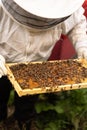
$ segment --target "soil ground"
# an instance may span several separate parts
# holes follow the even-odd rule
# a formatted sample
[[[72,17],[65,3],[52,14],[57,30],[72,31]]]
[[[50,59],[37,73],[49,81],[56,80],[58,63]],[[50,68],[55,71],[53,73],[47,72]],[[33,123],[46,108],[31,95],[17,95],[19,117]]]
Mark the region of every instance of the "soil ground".
[[[15,120],[13,115],[14,111],[15,110],[13,105],[9,106],[8,107],[8,119],[6,121],[2,122],[0,122],[0,130],[21,130],[18,125],[18,122]],[[28,130],[38,130],[35,126],[33,122],[31,127],[32,128]],[[23,129],[24,130],[26,130],[25,126]]]

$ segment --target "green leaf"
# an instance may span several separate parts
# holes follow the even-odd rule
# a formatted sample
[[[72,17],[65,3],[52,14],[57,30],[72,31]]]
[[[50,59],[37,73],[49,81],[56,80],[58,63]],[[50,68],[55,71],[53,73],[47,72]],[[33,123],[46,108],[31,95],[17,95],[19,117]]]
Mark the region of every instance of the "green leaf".
[[[8,102],[8,105],[13,105],[14,103],[14,90],[11,90]]]
[[[46,128],[43,130],[52,130],[50,128]]]
[[[56,124],[52,122],[51,123],[50,121],[49,126],[51,129],[49,130],[53,129],[51,130],[57,130]]]
[[[60,113],[64,113],[64,111],[62,107],[60,106],[55,106],[55,110],[56,112],[62,114]]]
[[[35,108],[37,113],[40,113],[42,111],[46,111],[55,109],[53,108],[55,107],[51,104],[47,102],[40,102],[36,104],[35,103]]]
[[[37,113],[40,113],[42,110],[42,105],[40,103],[36,103],[38,104],[35,104],[35,108]]]
[[[51,122],[46,125],[44,130],[57,130],[57,126],[56,126],[55,122]]]

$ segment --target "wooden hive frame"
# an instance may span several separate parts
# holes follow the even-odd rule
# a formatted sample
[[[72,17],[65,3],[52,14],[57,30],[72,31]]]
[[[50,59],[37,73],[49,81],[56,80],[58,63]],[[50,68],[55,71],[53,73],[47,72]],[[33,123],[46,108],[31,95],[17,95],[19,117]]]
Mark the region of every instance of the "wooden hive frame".
[[[87,78],[84,82],[75,84],[62,85],[58,85],[57,87],[57,85],[53,87],[46,87],[42,88],[44,87],[29,89],[31,88],[26,89],[28,88],[24,89],[22,89],[18,82],[16,80],[10,68],[11,66],[20,64],[22,63],[13,63],[9,64],[6,64],[6,66],[8,74],[7,75],[9,79],[13,85],[13,86],[15,90],[21,98],[21,96],[30,95],[36,94],[47,93],[56,92],[61,91],[72,90],[76,89],[87,88]],[[87,68],[87,61],[83,59],[77,60],[76,58],[76,61],[81,62],[83,67]],[[34,62],[31,64],[40,63],[41,64],[43,62]],[[49,61],[52,62],[56,62],[54,61]],[[23,63],[26,64],[30,64],[28,63]],[[59,60],[58,62],[60,62]]]

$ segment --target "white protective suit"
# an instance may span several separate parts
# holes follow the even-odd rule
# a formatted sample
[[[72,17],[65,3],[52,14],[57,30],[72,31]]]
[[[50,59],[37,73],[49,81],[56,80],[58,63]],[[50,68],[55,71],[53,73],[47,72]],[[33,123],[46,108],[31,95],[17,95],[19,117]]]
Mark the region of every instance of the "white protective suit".
[[[68,19],[61,23],[49,29],[39,30],[41,29],[34,29],[30,27],[28,27],[19,23],[12,18],[11,17],[5,9],[1,3],[0,8],[0,55],[1,55],[5,58],[6,62],[15,62],[34,61],[43,61],[48,59],[55,44],[60,38],[61,34],[65,34],[68,35],[76,50],[78,55],[83,56],[82,51],[85,49],[87,50],[87,43],[86,26],[86,19],[84,15],[83,17],[84,10],[82,7],[80,8],[68,18]],[[79,48],[83,48],[83,50],[82,49],[80,55],[79,53]],[[1,74],[4,75],[4,73]],[[85,52],[87,53],[87,51]],[[87,54],[85,55],[87,56]]]

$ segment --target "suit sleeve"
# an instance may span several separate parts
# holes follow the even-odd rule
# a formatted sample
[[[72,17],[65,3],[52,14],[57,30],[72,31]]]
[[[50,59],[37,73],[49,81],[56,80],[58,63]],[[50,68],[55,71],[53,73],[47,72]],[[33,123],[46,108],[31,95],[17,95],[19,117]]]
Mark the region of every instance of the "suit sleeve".
[[[80,8],[74,13],[65,21],[62,23],[62,29],[64,34],[68,34],[67,35],[71,41],[75,48],[78,48],[79,45],[80,47],[82,43],[83,44],[87,43],[87,33],[86,35],[87,29],[87,24],[86,17],[84,15],[84,10],[82,7]]]

